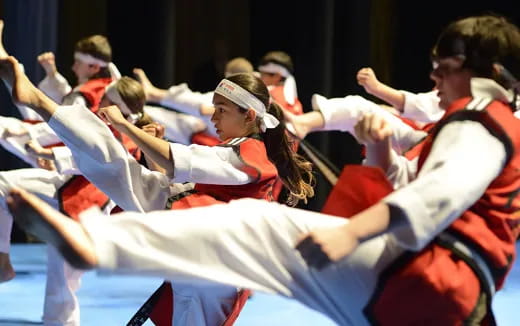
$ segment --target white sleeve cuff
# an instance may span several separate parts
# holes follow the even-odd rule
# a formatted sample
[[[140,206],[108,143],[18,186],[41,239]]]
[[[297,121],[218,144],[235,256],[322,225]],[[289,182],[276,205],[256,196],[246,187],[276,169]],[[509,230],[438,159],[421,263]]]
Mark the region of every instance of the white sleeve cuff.
[[[439,107],[439,99],[437,95],[437,91],[433,91],[426,93],[420,93],[416,94],[405,91],[401,91],[404,96],[405,101],[404,103],[402,116],[414,120],[426,123],[436,122],[441,119],[445,111]]]
[[[432,230],[426,225],[428,225],[427,221],[422,221],[422,223],[415,223],[410,219],[414,216],[418,216],[416,212],[423,212],[427,210],[426,206],[420,195],[416,194],[412,191],[400,190],[392,193],[383,200],[386,204],[390,204],[400,208],[403,212],[407,224],[392,231],[394,234],[397,241],[402,247],[416,251],[420,250],[432,239]]]
[[[56,167],[59,173],[69,175],[80,175],[81,173],[77,167],[71,152],[70,149],[65,146],[60,146],[52,148],[53,153]]]
[[[173,180],[178,183],[189,182],[191,178],[191,174],[192,166],[191,162],[192,158],[192,153],[188,146],[180,144],[170,143],[170,148],[172,155],[173,160],[174,170]]]

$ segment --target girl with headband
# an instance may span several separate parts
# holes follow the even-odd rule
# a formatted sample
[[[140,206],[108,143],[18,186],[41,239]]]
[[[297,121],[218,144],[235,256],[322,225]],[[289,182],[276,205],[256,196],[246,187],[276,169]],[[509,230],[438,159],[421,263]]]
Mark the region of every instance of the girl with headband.
[[[443,30],[433,50],[434,69],[430,75],[439,91],[440,107],[447,111],[426,139],[419,156],[417,173],[409,184],[389,194],[348,220],[249,199],[235,201],[227,205],[218,205],[176,212],[158,212],[147,214],[123,213],[110,220],[97,219],[92,211],[81,225],[42,205],[33,195],[17,191],[13,192],[11,207],[27,227],[63,250],[68,259],[79,267],[106,269],[115,272],[167,277],[180,281],[210,281],[256,289],[291,297],[327,315],[341,325],[413,325],[427,323],[437,325],[494,324],[491,306],[494,293],[503,286],[516,255],[515,245],[520,233],[520,201],[517,194],[520,184],[520,121],[512,115],[520,87],[520,29],[502,17],[486,15],[456,20]],[[151,247],[141,246],[141,228],[157,232],[146,242],[158,244]],[[156,260],[153,256],[165,246],[169,248],[168,259]],[[210,217],[224,216],[217,221]],[[247,234],[246,238],[234,235]]]
[[[108,195],[117,204],[126,211],[144,212],[169,208],[186,208],[220,203],[243,197],[271,200],[273,183],[279,176],[289,190],[288,203],[292,205],[313,195],[311,165],[292,151],[282,122],[283,116],[279,106],[270,102],[268,90],[261,80],[250,74],[237,74],[223,80],[216,88],[213,103],[215,110],[212,120],[223,145],[211,147],[196,145],[188,146],[170,143],[151,136],[130,124],[116,107],[101,108],[99,113],[114,128],[130,137],[148,157],[163,168],[166,175],[148,170],[140,165],[124,151],[105,125],[81,106],[61,107],[52,102],[27,81],[26,88],[49,105],[42,106],[35,102],[25,103],[35,109],[49,124],[71,150],[81,172]],[[199,298],[190,300],[192,313],[182,314],[183,308],[174,301],[174,321],[179,324],[188,322],[182,318],[194,318],[201,323],[219,324],[225,322],[232,323],[247,296],[237,292],[236,288],[181,284],[178,298],[187,293]],[[176,193],[172,198],[170,180],[174,182],[196,182],[189,192]],[[238,305],[232,306],[236,299],[240,300]],[[194,307],[198,301],[203,307]],[[83,121],[80,126],[73,121]]]
[[[51,159],[58,171],[49,171],[37,168],[29,169],[22,169],[0,172],[0,247],[0,252],[5,253],[6,259],[9,260],[9,243],[12,218],[5,207],[5,198],[10,188],[19,187],[36,193],[47,202],[71,216],[76,216],[83,209],[92,205],[97,205],[105,209],[107,215],[113,206],[109,202],[108,197],[87,181],[77,169],[68,149],[62,145],[51,148],[43,148],[38,144],[34,142],[27,150],[29,154],[37,154],[44,159]],[[47,281],[44,304],[43,320],[45,324],[79,325],[80,321],[79,308],[76,292],[79,288],[82,272],[72,267],[64,261],[60,254],[52,248],[48,248],[47,271]],[[145,99],[143,90],[138,82],[127,77],[123,77],[107,87],[107,92],[100,103],[107,105],[119,105],[124,110],[128,110],[132,121],[141,126],[151,122],[142,112]],[[126,137],[117,136],[124,143],[126,149],[134,155],[139,158],[138,148]],[[4,274],[3,263],[0,271]]]
[[[212,103],[213,95],[213,91],[204,93],[196,92],[191,90],[186,83],[172,86],[167,89],[160,89],[152,84],[143,70],[139,68],[134,68],[134,74],[141,83],[146,93],[147,101],[160,104],[166,108],[179,111],[186,114],[181,114],[174,111],[153,107],[147,107],[146,110],[155,120],[159,121],[165,126],[167,138],[173,141],[185,144],[214,145],[220,142],[211,121],[214,110]],[[253,67],[247,59],[238,57],[227,62],[224,73],[226,77],[238,73],[253,73]]]

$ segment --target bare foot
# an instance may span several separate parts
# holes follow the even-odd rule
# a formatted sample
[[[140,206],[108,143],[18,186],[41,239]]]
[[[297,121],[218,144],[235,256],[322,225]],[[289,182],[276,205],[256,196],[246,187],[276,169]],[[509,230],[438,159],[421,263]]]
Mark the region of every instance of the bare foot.
[[[97,259],[92,242],[83,228],[81,224],[62,214],[34,195],[21,189],[12,189],[7,200],[10,212],[17,221],[21,227],[57,248],[67,261],[73,266],[79,269],[89,269],[95,267],[97,263]]]
[[[30,107],[37,111],[47,122],[57,108],[57,104],[55,103],[34,86],[22,70],[19,63],[14,57],[10,56],[0,60],[0,77],[5,80],[8,84],[12,85],[12,97],[14,101],[22,105],[25,105]]]
[[[12,266],[10,261],[10,257],[8,253],[0,253],[0,283],[6,282],[14,278],[16,274]]]
[[[2,20],[0,20],[0,58],[4,58],[8,56],[8,54],[5,49],[3,43],[3,35],[4,21]]]

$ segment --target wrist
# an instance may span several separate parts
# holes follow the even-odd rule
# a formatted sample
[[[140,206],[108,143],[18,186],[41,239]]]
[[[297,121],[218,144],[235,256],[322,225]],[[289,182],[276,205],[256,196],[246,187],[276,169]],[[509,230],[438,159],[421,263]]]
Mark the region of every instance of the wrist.
[[[112,122],[112,126],[118,131],[127,134],[129,131],[131,123],[124,119],[123,120],[115,122]]]
[[[45,68],[46,74],[48,77],[54,77],[57,73],[57,68],[54,66],[50,67],[47,67]]]
[[[375,82],[375,83],[366,89],[367,93],[368,93],[377,97],[378,95],[381,91],[381,83],[379,82]]]

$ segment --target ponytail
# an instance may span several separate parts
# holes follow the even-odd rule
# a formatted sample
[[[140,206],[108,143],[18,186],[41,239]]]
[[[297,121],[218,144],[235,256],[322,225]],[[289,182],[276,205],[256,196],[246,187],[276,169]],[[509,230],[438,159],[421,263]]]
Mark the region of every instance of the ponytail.
[[[307,204],[307,197],[314,197],[314,190],[315,178],[312,172],[312,163],[308,161],[302,156],[293,151],[294,141],[289,140],[285,126],[283,112],[278,104],[272,102],[269,106],[267,111],[278,119],[281,123],[275,128],[266,129],[263,137],[268,157],[275,165],[278,171],[278,174],[284,185],[288,189],[289,193],[286,204],[290,206],[295,206],[301,199]]]
[[[278,119],[279,123],[277,127],[273,128],[267,128],[262,135],[269,160],[277,167],[279,177],[289,192],[286,202],[288,206],[295,206],[301,199],[306,203],[308,197],[314,196],[314,187],[315,180],[312,170],[312,164],[302,156],[294,152],[293,148],[294,144],[289,138],[285,127],[283,111],[279,105],[271,101],[269,92],[263,81],[252,74],[244,73],[229,76],[225,78],[243,88],[255,96],[264,104],[267,109],[266,111]],[[257,118],[256,132],[261,129],[261,120]],[[247,112],[248,108],[241,108],[242,112]]]

